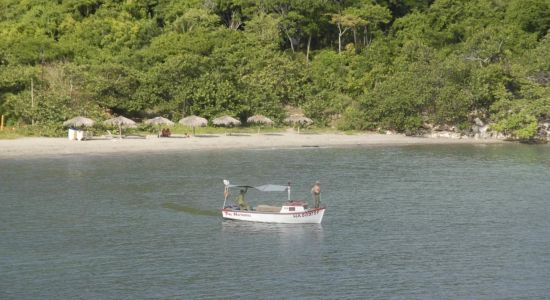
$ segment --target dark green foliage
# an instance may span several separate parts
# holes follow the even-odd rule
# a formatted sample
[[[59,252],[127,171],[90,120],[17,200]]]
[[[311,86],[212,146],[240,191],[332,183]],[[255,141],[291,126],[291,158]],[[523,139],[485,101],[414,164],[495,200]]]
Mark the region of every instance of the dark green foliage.
[[[195,114],[210,118],[227,113],[243,120],[254,114],[263,114],[280,121],[285,117],[285,107],[299,107],[319,125],[336,126],[341,129],[374,130],[391,129],[413,134],[426,123],[456,125],[465,130],[476,116],[495,124],[494,128],[522,139],[530,139],[536,134],[537,124],[550,119],[550,4],[543,0],[481,0],[477,1],[441,0],[374,1],[364,0],[335,1],[321,0],[208,0],[177,1],[173,0],[69,0],[59,1],[29,0],[23,1],[5,0],[0,2],[0,113],[6,115],[10,124],[35,124],[47,129],[43,134],[55,134],[64,119],[80,114],[101,120],[113,113],[136,118],[164,115],[176,120],[184,115]]]

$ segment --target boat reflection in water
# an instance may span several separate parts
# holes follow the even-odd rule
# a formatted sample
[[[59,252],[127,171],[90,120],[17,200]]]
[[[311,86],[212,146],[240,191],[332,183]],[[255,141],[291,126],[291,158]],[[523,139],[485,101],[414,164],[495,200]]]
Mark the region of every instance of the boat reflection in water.
[[[305,224],[301,226],[297,226],[292,224],[265,223],[257,222],[242,222],[231,220],[226,220],[222,222],[222,233],[232,238],[245,236],[250,237],[260,237],[267,236],[277,238],[284,244],[294,244],[292,245],[310,243],[314,241],[321,242],[324,238],[323,228],[321,224]]]
[[[244,222],[232,220],[224,220],[221,224],[221,237],[220,242],[224,250],[230,253],[239,253],[247,248],[246,252],[253,251],[254,255],[257,259],[253,262],[249,262],[249,266],[253,266],[267,262],[272,262],[274,258],[274,252],[278,264],[283,266],[308,267],[323,265],[323,255],[325,240],[325,235],[321,224],[302,224],[298,226],[295,224],[283,224],[251,222]],[[235,240],[239,241],[236,247]]]

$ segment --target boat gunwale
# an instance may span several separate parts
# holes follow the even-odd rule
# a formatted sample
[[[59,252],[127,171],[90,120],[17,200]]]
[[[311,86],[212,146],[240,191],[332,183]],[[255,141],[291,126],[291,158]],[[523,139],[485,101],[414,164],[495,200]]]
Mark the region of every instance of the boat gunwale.
[[[296,212],[264,212],[254,211],[240,210],[236,210],[227,208],[221,209],[222,212],[226,211],[227,212],[236,212],[245,213],[264,214],[283,215],[287,215],[300,214],[324,210],[327,208],[325,207],[321,207],[323,208],[315,208],[313,209]]]

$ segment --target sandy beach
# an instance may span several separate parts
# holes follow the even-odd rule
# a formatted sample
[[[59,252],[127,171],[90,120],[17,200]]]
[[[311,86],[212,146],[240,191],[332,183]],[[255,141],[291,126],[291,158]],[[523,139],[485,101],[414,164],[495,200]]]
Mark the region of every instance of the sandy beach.
[[[13,157],[28,158],[58,155],[126,153],[145,152],[188,151],[223,149],[279,149],[303,147],[333,147],[367,145],[401,145],[424,144],[476,144],[505,143],[499,140],[464,138],[460,139],[446,138],[434,138],[412,137],[401,135],[387,135],[371,133],[350,135],[334,133],[312,134],[299,134],[291,132],[284,133],[262,134],[207,135],[186,138],[181,136],[175,136],[168,138],[146,137],[131,137],[120,139],[116,138],[110,139],[102,137],[98,137],[85,141],[71,141],[66,138],[37,138],[33,137],[8,140],[0,140],[0,159]]]

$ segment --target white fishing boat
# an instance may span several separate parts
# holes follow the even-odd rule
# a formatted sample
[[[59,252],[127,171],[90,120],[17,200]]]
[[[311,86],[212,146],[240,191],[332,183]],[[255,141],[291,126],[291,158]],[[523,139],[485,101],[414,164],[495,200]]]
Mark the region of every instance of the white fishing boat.
[[[256,187],[244,185],[232,185],[229,181],[224,180],[225,187],[224,194],[224,202],[222,212],[222,217],[226,219],[257,222],[274,223],[321,223],[326,207],[313,208],[309,208],[307,202],[303,200],[291,200],[290,191],[291,190],[290,183],[287,185],[278,185],[268,184]],[[239,189],[246,192],[249,188],[264,192],[282,192],[286,191],[288,196],[286,201],[281,206],[259,205],[253,208],[247,207],[244,205],[227,205],[231,194],[230,189]]]

